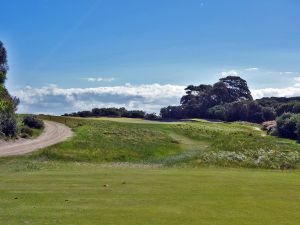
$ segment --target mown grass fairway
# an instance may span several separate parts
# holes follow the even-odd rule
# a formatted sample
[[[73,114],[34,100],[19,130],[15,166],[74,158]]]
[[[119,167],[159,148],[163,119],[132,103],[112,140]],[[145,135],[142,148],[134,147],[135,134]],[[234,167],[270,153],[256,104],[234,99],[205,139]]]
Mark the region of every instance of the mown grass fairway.
[[[66,225],[115,224],[152,224],[189,225],[194,224],[209,225],[213,224],[218,225],[262,225],[286,225],[299,224],[300,218],[300,187],[299,183],[300,177],[299,171],[286,172],[248,169],[222,169],[212,168],[190,169],[108,168],[93,164],[78,164],[36,163],[35,168],[28,162],[19,162],[29,171],[25,172],[18,171],[18,166],[14,162],[2,164],[0,175],[0,224],[12,225],[31,224],[62,224]],[[107,183],[108,187],[104,187]]]

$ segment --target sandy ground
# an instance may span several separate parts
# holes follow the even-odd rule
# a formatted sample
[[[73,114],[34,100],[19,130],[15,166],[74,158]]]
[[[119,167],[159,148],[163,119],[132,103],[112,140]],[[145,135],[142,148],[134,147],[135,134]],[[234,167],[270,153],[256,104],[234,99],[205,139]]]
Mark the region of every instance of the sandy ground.
[[[47,121],[43,121],[45,122],[45,127],[44,131],[38,138],[34,139],[19,139],[15,141],[0,141],[0,157],[3,156],[21,155],[24,154],[39,150],[40,149],[45,147],[50,146],[65,140],[71,137],[73,133],[72,132],[70,128],[62,124],[54,122]]]

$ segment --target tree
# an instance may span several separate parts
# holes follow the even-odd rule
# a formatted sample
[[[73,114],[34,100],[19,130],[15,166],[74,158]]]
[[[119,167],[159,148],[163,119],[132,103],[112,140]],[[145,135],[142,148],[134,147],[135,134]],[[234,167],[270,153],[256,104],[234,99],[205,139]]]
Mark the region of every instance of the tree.
[[[270,107],[263,107],[262,112],[263,110],[263,115],[264,121],[268,121],[273,120],[276,118],[276,110],[275,112],[274,108]]]
[[[17,108],[17,104],[20,103],[18,99],[11,96],[7,90],[4,85],[8,68],[7,61],[7,53],[5,48],[2,42],[0,40],[0,135],[11,136],[15,136],[17,132],[17,124],[16,119],[15,112]]]
[[[218,81],[220,82],[218,82],[214,84],[212,89],[211,90],[210,97],[214,103],[212,104],[217,105],[218,105],[226,103],[231,102],[231,98],[232,99],[230,95],[230,91],[229,90],[224,82]]]
[[[253,100],[251,93],[248,87],[247,82],[243,79],[237,76],[228,76],[220,79],[220,82],[223,82],[226,86],[228,90],[230,97],[229,102],[239,101],[246,100]]]
[[[186,113],[184,108],[181,106],[167,106],[169,107],[162,108],[160,112],[160,116],[164,119],[182,119],[186,117]]]

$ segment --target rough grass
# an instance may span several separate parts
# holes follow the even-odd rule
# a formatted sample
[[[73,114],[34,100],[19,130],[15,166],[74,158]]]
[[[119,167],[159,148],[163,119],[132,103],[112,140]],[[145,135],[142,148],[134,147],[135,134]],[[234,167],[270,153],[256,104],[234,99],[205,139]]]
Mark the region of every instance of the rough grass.
[[[71,163],[46,162],[6,159],[4,163],[1,159],[0,174],[0,224],[10,225],[35,224],[43,225],[50,224],[78,225],[139,224],[149,224],[158,225],[162,224],[183,225],[199,224],[204,225],[272,225],[276,224],[293,225],[299,224],[300,196],[299,184],[300,176],[299,171],[285,172],[266,170],[232,169],[209,168],[195,169],[186,169],[104,168],[100,165]]]
[[[178,143],[167,134],[164,127],[159,125],[146,124],[124,123],[97,120],[77,119],[57,117],[52,117],[51,119],[56,121],[65,123],[75,131],[75,136],[70,140],[65,142],[45,149],[37,154],[40,157],[46,157],[50,159],[73,161],[100,162],[142,162],[146,161],[157,160],[163,157],[176,154],[182,151]]]
[[[196,120],[193,122],[150,122],[139,119],[117,118],[100,118],[86,119],[63,117],[51,117],[47,116],[42,118],[61,122],[73,128],[75,135],[71,140],[43,150],[35,155],[37,157],[57,160],[87,162],[119,162],[152,163],[170,166],[178,165],[185,166],[193,166],[214,165],[234,167],[288,168],[295,168],[299,166],[300,162],[300,156],[298,153],[300,149],[300,145],[294,141],[268,136],[256,125],[248,123],[216,123],[200,120]],[[217,154],[207,154],[207,152],[213,153]]]

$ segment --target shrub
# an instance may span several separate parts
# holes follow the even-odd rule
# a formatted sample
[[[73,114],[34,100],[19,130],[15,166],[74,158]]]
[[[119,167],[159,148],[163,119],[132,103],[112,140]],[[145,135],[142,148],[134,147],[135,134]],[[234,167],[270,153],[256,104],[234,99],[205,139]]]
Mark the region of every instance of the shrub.
[[[33,130],[26,126],[27,127],[22,127],[20,131],[20,136],[23,138],[28,138],[32,136],[33,134]]]
[[[0,133],[3,135],[7,136],[12,137],[16,136],[17,132],[17,123],[16,118],[13,112],[8,111],[0,110]]]
[[[23,123],[26,125],[31,128],[42,129],[44,128],[44,122],[36,117],[37,116],[26,116],[25,118],[24,116]]]
[[[283,113],[280,117],[278,117],[276,121],[277,123],[277,127],[278,135],[281,137],[293,139],[296,139],[297,137],[297,126],[300,126],[297,124],[300,124],[300,114]]]

